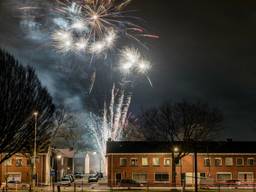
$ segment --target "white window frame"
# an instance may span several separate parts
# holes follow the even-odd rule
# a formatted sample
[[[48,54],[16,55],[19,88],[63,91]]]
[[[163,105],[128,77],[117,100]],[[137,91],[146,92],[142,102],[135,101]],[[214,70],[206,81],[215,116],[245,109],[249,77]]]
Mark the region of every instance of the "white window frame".
[[[233,157],[225,157],[225,166],[228,166],[229,167],[234,165],[234,162]],[[228,165],[227,163],[227,159],[231,159],[232,160],[232,164]]]
[[[172,161],[171,158],[164,158],[164,166],[169,166],[167,167],[171,166],[172,163],[171,162]],[[170,164],[166,164],[166,160],[169,160],[170,161]]]
[[[223,161],[221,157],[218,157],[214,158],[214,165],[215,167],[219,167],[223,166]],[[220,160],[220,165],[217,166],[216,164],[216,160]]]
[[[255,158],[253,157],[248,157],[246,162],[247,162],[247,166],[253,166],[255,165]],[[253,164],[251,165],[249,163],[248,164],[249,160],[253,160]]]
[[[236,166],[241,166],[239,167],[244,166],[244,158],[242,157],[237,157],[236,160]],[[238,159],[242,159],[242,164],[240,165],[237,163]]]
[[[149,166],[149,158],[147,157],[142,157],[141,160],[141,166],[145,167],[148,166]],[[143,163],[143,159],[147,159],[147,164],[145,166]]]
[[[22,172],[9,172],[7,173],[8,175],[7,181],[12,181],[13,180],[13,176],[11,175],[15,175],[18,176],[19,174],[19,180],[16,180],[21,182],[22,180]],[[17,178],[17,177],[16,176],[16,178]]]
[[[204,158],[204,167],[211,167],[211,158]],[[209,160],[209,166],[206,165],[206,160]]]
[[[232,172],[216,172],[216,181],[218,181],[218,175],[223,174],[228,174],[232,177],[230,177],[231,181],[233,178]]]
[[[11,158],[8,159],[4,161],[4,166],[12,166],[13,164],[13,159]]]
[[[154,183],[170,183],[170,180],[171,176],[169,172],[155,172],[154,175]],[[156,181],[156,174],[168,174],[168,181]]]
[[[130,166],[133,167],[137,167],[138,165],[138,158],[130,158]],[[132,165],[132,161],[135,160],[135,165]]]
[[[242,175],[247,174],[251,174],[252,176],[252,181],[254,181],[254,172],[238,172],[237,177],[238,175],[238,180],[239,178],[239,174],[244,174]]]
[[[24,161],[23,163],[23,158],[21,157],[16,157],[15,160],[15,167],[23,167]],[[21,162],[21,166],[17,166],[17,160],[20,160]]]
[[[136,181],[136,182],[143,183],[147,183],[148,178],[148,174],[146,173],[142,173],[132,172],[132,179]],[[140,175],[146,175],[146,180],[144,181],[138,181],[134,179],[134,175],[137,175],[135,174]]]
[[[153,157],[152,160],[152,165],[155,166],[160,166],[161,164],[160,157]],[[158,159],[159,160],[159,164],[154,164],[154,159]]]

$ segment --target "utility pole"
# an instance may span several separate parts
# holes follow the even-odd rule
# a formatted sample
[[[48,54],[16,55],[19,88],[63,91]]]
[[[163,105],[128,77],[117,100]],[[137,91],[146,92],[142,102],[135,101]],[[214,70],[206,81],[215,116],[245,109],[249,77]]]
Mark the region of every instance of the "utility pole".
[[[194,170],[195,174],[195,192],[198,192],[198,170],[197,155],[197,149],[195,145],[194,158],[194,166],[195,172]]]
[[[35,120],[34,125],[34,143],[33,158],[33,176],[32,174],[33,180],[33,191],[35,191],[36,181],[36,158],[37,150],[36,152],[37,144],[36,138],[37,136],[37,122],[38,112],[35,112],[33,113],[34,117],[34,122]]]

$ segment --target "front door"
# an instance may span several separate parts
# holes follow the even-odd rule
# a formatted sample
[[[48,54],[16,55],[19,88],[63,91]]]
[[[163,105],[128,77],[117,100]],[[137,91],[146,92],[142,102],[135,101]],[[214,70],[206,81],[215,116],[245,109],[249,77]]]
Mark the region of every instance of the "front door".
[[[122,178],[121,173],[116,173],[116,180],[115,178],[116,182],[116,184],[117,186],[120,182]]]

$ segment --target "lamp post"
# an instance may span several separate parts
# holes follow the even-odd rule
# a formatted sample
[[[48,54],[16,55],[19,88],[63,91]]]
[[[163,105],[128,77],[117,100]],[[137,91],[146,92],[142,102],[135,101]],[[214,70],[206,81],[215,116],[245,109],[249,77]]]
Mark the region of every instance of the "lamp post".
[[[177,163],[176,160],[177,156],[176,158],[175,153],[178,153],[179,152],[179,148],[176,146],[174,146],[172,150],[172,186],[175,187],[175,189],[172,191],[176,191],[176,163]]]
[[[63,155],[59,154],[56,156],[57,160],[56,165],[57,173],[57,177],[56,175],[58,181],[60,179],[63,177],[63,173],[62,168],[63,170],[62,160],[62,156]]]
[[[36,156],[37,150],[36,152],[37,145],[36,141],[37,131],[37,125],[38,113],[37,111],[33,113],[34,119],[34,142],[33,157],[33,190],[35,190],[36,178]]]
[[[194,154],[194,165],[195,179],[195,187],[194,191],[197,192],[198,192],[198,169],[197,154],[197,148],[195,143]]]

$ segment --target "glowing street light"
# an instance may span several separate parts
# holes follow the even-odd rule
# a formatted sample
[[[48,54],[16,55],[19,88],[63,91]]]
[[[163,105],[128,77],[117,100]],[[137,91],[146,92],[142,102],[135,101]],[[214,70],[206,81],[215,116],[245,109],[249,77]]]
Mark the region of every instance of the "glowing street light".
[[[174,152],[178,152],[179,150],[179,148],[178,147],[174,147],[173,150]]]
[[[36,141],[37,131],[37,125],[38,113],[36,110],[33,114],[34,118],[34,143],[33,158],[33,189],[35,189],[36,179],[36,159],[37,149],[36,151],[37,145]]]
[[[57,155],[57,159],[61,159],[63,157],[61,155]]]

